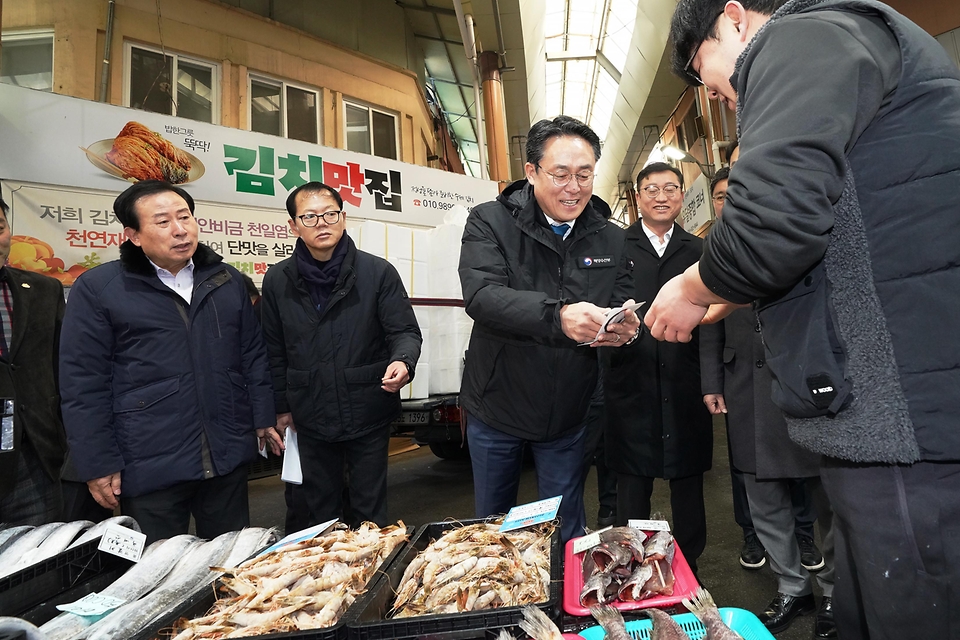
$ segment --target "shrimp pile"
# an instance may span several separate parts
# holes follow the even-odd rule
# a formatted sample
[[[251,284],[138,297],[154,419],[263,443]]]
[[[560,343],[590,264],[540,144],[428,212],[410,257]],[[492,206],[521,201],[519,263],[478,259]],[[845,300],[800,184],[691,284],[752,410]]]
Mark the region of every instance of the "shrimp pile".
[[[550,539],[554,528],[552,524],[504,533],[498,531],[499,523],[479,523],[450,530],[423,550],[407,567],[398,587],[392,615],[397,618],[421,615],[453,613],[544,602],[548,599],[550,586]]]
[[[403,522],[381,529],[367,521],[355,531],[341,527],[325,535],[290,545],[251,560],[235,568],[218,569],[227,574],[220,580],[221,590],[231,595],[217,600],[205,616],[191,620],[179,620],[174,640],[217,639],[329,627],[337,623],[343,613],[364,590],[386,557],[408,537]]]

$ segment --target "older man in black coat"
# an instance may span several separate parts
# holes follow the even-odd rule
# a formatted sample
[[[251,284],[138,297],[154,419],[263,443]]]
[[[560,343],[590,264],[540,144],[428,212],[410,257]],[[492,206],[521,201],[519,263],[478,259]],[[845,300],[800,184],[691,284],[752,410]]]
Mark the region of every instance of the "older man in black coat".
[[[618,484],[617,520],[622,525],[629,519],[649,518],[654,477],[670,480],[674,537],[693,569],[706,544],[706,527],[703,496],[703,473],[712,466],[712,421],[700,394],[699,336],[696,330],[692,341],[686,344],[666,344],[644,334],[634,343],[621,349],[602,352],[608,415],[606,442],[607,465],[617,472]],[[665,163],[652,163],[641,171],[637,178],[641,219],[626,231],[625,254],[632,265],[636,301],[652,301],[661,287],[701,257],[703,240],[688,233],[675,223],[683,201],[683,178],[679,171]]]
[[[3,265],[0,269],[0,396],[3,400],[0,437],[0,521],[9,524],[39,525],[58,520],[61,516],[60,470],[66,451],[66,441],[60,416],[57,383],[58,343],[65,305],[62,285],[55,279]],[[7,217],[8,206],[0,198],[0,266],[5,262],[10,249],[11,232]]]

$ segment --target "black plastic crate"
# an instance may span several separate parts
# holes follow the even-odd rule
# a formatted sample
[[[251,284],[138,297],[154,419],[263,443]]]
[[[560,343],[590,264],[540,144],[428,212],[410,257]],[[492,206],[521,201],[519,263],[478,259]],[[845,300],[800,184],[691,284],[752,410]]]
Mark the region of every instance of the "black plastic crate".
[[[132,565],[131,561],[97,550],[101,538],[97,538],[0,579],[0,615],[21,617],[37,625],[42,624],[60,613],[54,605],[72,602],[92,591],[97,590],[117,579]]]
[[[386,619],[386,615],[392,607],[396,591],[406,568],[418,554],[448,530],[489,520],[450,521],[423,525],[401,554],[387,566],[379,582],[354,604],[350,617],[344,616],[352,640],[428,639],[439,640],[494,638],[501,628],[514,628],[523,618],[521,606],[504,607],[472,612],[419,616],[396,619]],[[563,558],[559,526],[552,535],[550,547],[550,563],[551,585],[547,601],[535,605],[554,621],[560,621],[563,572]]]
[[[211,585],[188,598],[166,615],[150,624],[129,640],[169,640],[170,632],[178,620],[182,618],[191,619],[205,615],[216,600],[215,586]],[[309,640],[347,640],[348,634],[345,621],[367,594],[363,594],[344,613],[337,624],[327,628],[260,635],[255,637],[259,638]],[[370,579],[368,592],[379,582],[384,569],[402,554],[408,542],[404,542],[398,545],[384,561],[379,569]],[[414,527],[407,527],[407,536],[413,535]]]

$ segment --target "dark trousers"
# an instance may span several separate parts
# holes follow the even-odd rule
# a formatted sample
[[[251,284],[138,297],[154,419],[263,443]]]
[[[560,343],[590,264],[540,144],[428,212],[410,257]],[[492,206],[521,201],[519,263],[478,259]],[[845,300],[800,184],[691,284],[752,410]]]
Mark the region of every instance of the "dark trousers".
[[[592,465],[596,465],[597,473],[598,496],[600,507],[615,511],[617,503],[617,477],[615,472],[607,467],[605,458],[604,439],[604,433],[606,418],[605,406],[601,395],[599,403],[591,402],[585,422],[586,426],[582,478],[581,482],[585,483]]]
[[[188,533],[191,514],[196,522],[196,536],[205,539],[212,539],[225,532],[234,531],[249,526],[249,511],[247,481],[247,465],[242,465],[230,473],[205,480],[185,482],[172,487],[136,497],[126,498],[121,494],[121,513],[135,519],[147,537],[147,544],[162,539]]]
[[[468,416],[467,433],[473,470],[476,514],[478,518],[505,513],[516,504],[524,449],[528,441],[502,432],[487,425],[473,416]],[[562,495],[558,514],[561,519],[561,532],[564,541],[583,534],[586,523],[583,505],[583,489],[581,469],[586,428],[581,428],[555,440],[544,442],[529,442],[533,452],[537,476],[538,492],[540,500]]]
[[[305,526],[312,526],[337,518],[354,528],[366,520],[383,527],[388,525],[387,496],[387,478],[389,443],[389,431],[384,428],[354,439],[337,442],[330,442],[317,438],[302,430],[298,432],[303,484],[293,490],[295,505],[302,504],[306,509],[305,517],[296,519]],[[343,495],[346,483],[352,514],[345,513]]]
[[[697,572],[697,560],[704,551],[706,544],[706,522],[703,489],[703,474],[669,480],[671,507],[673,519],[672,531],[677,544],[693,570]],[[651,500],[654,484],[654,478],[618,473],[618,493],[617,524],[621,526],[626,525],[629,519],[649,519],[651,515]]]
[[[834,609],[840,639],[960,638],[960,510],[960,463],[919,462],[912,465],[866,465],[825,458],[820,475],[835,513],[836,569]]]
[[[32,445],[24,436],[18,451],[3,454],[0,463],[16,465],[16,481],[12,490],[0,498],[0,522],[12,525],[28,525],[37,526],[62,520],[62,499],[59,479],[50,479],[43,470]]]

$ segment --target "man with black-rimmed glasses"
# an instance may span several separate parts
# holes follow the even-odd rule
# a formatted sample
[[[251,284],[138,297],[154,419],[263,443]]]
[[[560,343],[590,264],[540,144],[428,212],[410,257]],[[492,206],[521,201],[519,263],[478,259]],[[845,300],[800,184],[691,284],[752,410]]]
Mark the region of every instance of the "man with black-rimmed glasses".
[[[346,217],[339,192],[323,183],[309,182],[292,191],[286,201],[291,232],[298,237],[294,255],[269,269],[263,282],[262,319],[274,384],[278,429],[293,429],[297,433],[303,480],[301,488],[287,521],[303,528],[338,517],[354,527],[367,520],[385,526],[388,520],[386,499],[389,426],[401,413],[399,390],[412,379],[423,340],[411,304],[396,269],[384,259],[358,250],[346,232]],[[346,471],[351,515],[345,520],[342,496]]]
[[[712,465],[712,421],[700,394],[699,336],[695,331],[692,342],[680,345],[660,343],[646,334],[624,349],[603,354],[608,420],[605,436],[608,466],[618,473],[618,524],[626,524],[629,519],[649,519],[650,501],[655,477],[670,480],[673,533],[681,549],[694,571],[707,542],[703,492],[703,475]],[[642,218],[627,229],[624,254],[632,266],[632,298],[653,301],[662,285],[700,259],[703,241],[675,224],[683,205],[683,175],[674,167],[665,163],[652,163],[643,168],[637,176],[638,207]]]

